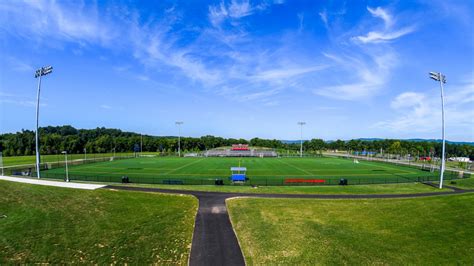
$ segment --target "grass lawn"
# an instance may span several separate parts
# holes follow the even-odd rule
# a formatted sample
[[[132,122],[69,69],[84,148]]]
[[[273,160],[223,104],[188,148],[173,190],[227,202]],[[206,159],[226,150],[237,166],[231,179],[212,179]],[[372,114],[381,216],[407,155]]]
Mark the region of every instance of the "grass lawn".
[[[437,179],[437,174],[415,168],[378,162],[362,161],[356,164],[351,160],[340,158],[325,157],[321,158],[193,158],[159,157],[157,158],[137,158],[71,166],[69,172],[73,180],[113,182],[119,182],[121,177],[125,175],[129,177],[133,183],[151,183],[164,184],[172,182],[179,184],[207,185],[214,184],[215,179],[223,179],[224,183],[229,183],[230,167],[240,165],[248,168],[247,175],[250,179],[248,183],[259,185],[285,185],[287,180],[302,179],[312,179],[323,180],[325,184],[337,184],[340,178],[345,178],[349,180],[349,184],[408,182],[417,181],[419,177]],[[43,177],[56,178],[64,178],[65,168],[57,168],[41,172]]]
[[[469,178],[454,180],[455,184],[451,184],[451,181],[447,180],[444,184],[451,186],[453,186],[465,189],[474,189],[474,177]]]
[[[0,181],[0,217],[5,214],[7,218],[0,218],[0,264],[31,264],[35,263],[70,264],[110,264],[114,263],[125,264],[175,264],[186,265],[189,255],[195,215],[197,208],[197,201],[194,197],[131,192],[100,190],[88,191],[39,186]]]
[[[401,183],[399,184],[381,184],[365,185],[343,186],[263,186],[255,188],[248,186],[226,186],[204,185],[166,185],[144,184],[128,184],[123,186],[155,187],[158,188],[184,190],[202,191],[221,192],[252,193],[260,193],[291,194],[397,194],[418,193],[433,192],[450,191],[450,189],[443,188],[442,190],[419,183]]]
[[[227,204],[234,227],[248,265],[306,265],[325,264],[334,265],[347,264],[352,265],[381,264],[408,265],[406,264],[425,265],[455,264],[470,265],[474,262],[474,193],[459,195],[431,197],[415,199],[355,200],[265,199],[256,199],[244,198],[227,200]]]

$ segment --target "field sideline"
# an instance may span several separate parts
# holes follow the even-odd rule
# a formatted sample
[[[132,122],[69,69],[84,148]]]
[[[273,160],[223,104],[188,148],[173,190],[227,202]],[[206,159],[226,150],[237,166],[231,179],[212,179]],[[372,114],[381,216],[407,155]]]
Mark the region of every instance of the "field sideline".
[[[286,179],[299,178],[325,180],[325,184],[336,184],[340,178],[347,178],[350,184],[411,182],[416,181],[420,178],[430,178],[435,181],[437,174],[415,168],[378,162],[362,161],[356,163],[348,159],[328,157],[316,158],[194,158],[157,157],[155,158],[137,158],[96,163],[76,165],[69,168],[70,177],[77,180],[119,182],[122,176],[128,176],[134,183],[161,183],[165,179],[184,184],[212,184],[217,179],[223,179],[227,184],[231,166],[240,166],[247,167],[247,174],[252,184],[267,185],[283,185]],[[64,178],[65,168],[57,168],[41,172],[43,177],[56,178]]]

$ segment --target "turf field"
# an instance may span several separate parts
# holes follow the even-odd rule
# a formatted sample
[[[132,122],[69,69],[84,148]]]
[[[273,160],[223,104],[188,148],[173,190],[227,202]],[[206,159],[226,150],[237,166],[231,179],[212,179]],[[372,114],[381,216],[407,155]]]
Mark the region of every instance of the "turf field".
[[[89,191],[24,184],[0,181],[0,265],[45,264],[75,264],[100,265],[121,264],[144,265],[152,264],[163,265],[187,265],[198,202],[194,197],[133,192],[103,190]]]
[[[471,223],[474,219],[474,193],[462,195],[442,196],[413,199],[327,200],[290,199],[260,199],[244,198],[227,200],[227,204],[231,219],[248,265],[463,265],[471,265],[474,261],[474,227]]]
[[[122,176],[128,176],[133,183],[182,184],[214,184],[215,179],[223,179],[225,183],[229,183],[230,167],[239,165],[247,168],[248,184],[263,185],[289,185],[288,180],[303,179],[311,179],[325,182],[315,184],[337,184],[342,177],[348,179],[350,184],[391,183],[418,181],[420,177],[425,179],[429,177],[433,180],[437,180],[437,175],[421,169],[378,162],[362,161],[356,163],[348,159],[328,157],[316,158],[194,158],[157,157],[155,158],[137,158],[71,166],[69,170],[70,177],[75,180],[118,182]],[[65,174],[65,168],[57,168],[42,172],[42,177],[57,178],[63,178]]]

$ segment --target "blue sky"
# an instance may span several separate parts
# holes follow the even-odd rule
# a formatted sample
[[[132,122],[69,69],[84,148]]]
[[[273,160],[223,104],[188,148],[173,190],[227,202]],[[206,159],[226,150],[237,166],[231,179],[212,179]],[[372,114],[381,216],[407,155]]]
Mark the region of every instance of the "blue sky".
[[[440,104],[439,85],[428,78],[428,71],[441,71],[447,76],[446,103],[447,139],[474,142],[474,1],[241,1],[94,1],[0,1],[0,133],[34,128],[36,87],[35,69],[45,65],[53,65],[53,73],[43,79],[40,125],[58,125],[69,124],[79,128],[109,127],[155,135],[177,135],[176,121],[184,121],[183,134],[188,136],[215,135],[225,137],[299,139],[298,121],[305,121],[304,138],[343,139],[366,137],[397,138],[440,138]]]

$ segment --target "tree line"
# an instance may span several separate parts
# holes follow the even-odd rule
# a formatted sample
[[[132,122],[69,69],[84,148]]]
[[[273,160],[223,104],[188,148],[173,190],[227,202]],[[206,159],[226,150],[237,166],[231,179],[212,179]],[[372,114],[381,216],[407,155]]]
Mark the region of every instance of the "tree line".
[[[127,132],[117,129],[100,128],[90,129],[77,129],[68,125],[63,126],[40,127],[40,154],[57,154],[65,150],[69,153],[83,153],[85,150],[90,153],[122,152],[132,152],[139,144],[144,152],[161,152],[167,154],[174,154],[178,148],[178,138],[174,136],[157,136],[143,135],[132,132]],[[387,139],[381,140],[365,140],[355,139],[347,141],[339,140],[327,142],[321,139],[312,139],[303,143],[304,150],[309,153],[319,153],[324,150],[363,151],[380,152],[403,155],[422,156],[439,156],[441,152],[441,143],[426,141],[414,141]],[[300,143],[286,143],[279,140],[255,138],[249,140],[243,139],[225,138],[207,135],[198,138],[192,137],[181,137],[181,149],[185,152],[198,152],[239,143],[254,146],[273,148],[280,152],[296,154],[300,147]],[[0,148],[4,156],[14,156],[33,155],[35,151],[35,132],[30,130],[22,130],[15,133],[0,134]],[[457,144],[447,143],[446,152],[448,156],[469,157],[474,161],[474,146],[466,144]]]

